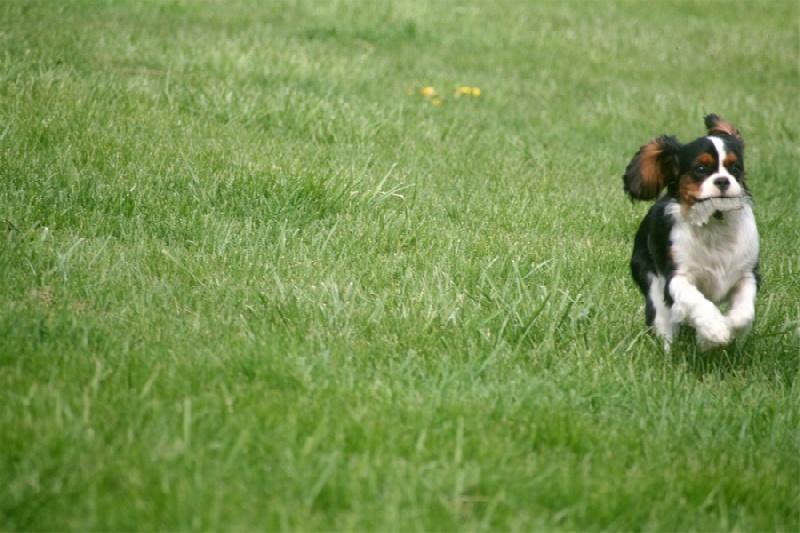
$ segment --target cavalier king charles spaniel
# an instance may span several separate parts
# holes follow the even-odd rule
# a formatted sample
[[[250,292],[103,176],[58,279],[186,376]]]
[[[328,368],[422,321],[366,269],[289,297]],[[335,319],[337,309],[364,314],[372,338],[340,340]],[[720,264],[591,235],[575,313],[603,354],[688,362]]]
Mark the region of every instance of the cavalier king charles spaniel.
[[[630,265],[633,277],[646,299],[645,312],[646,322],[663,341],[667,351],[683,323],[695,328],[698,347],[703,350],[726,346],[735,338],[745,335],[751,328],[755,317],[754,301],[759,285],[759,236],[753,212],[751,195],[745,183],[744,141],[738,128],[714,114],[705,117],[707,135],[683,145],[673,136],[661,135],[640,148],[628,166],[623,177],[625,191],[632,200],[656,200],[642,221],[636,234]]]

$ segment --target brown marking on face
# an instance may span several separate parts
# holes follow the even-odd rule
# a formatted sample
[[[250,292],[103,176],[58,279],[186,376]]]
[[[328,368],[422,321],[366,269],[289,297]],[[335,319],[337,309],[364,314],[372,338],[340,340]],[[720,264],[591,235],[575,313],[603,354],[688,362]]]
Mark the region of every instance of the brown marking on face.
[[[723,165],[726,167],[730,165],[738,162],[738,158],[736,154],[733,152],[728,152],[725,157],[723,161]]]
[[[715,156],[707,151],[698,155],[693,162],[691,168],[684,174],[679,177],[679,196],[682,212],[685,215],[696,203],[703,181],[707,176],[712,174],[716,168],[717,162]],[[694,174],[693,170],[700,165],[707,166],[707,174],[701,178]]]
[[[699,195],[702,181],[697,181],[691,174],[682,174],[679,179],[679,199],[680,201],[682,214],[686,216],[691,208],[695,205],[697,196]]]
[[[697,158],[695,162],[695,166],[702,164],[709,167],[714,166],[716,162],[714,157],[709,153],[701,153]]]

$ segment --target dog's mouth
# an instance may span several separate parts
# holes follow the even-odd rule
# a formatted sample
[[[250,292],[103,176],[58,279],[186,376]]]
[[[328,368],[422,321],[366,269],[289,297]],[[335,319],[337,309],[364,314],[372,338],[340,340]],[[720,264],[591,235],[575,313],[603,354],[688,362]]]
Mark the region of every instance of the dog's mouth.
[[[692,198],[694,202],[687,214],[688,220],[695,225],[701,226],[707,223],[712,217],[717,220],[722,220],[727,212],[737,211],[745,208],[746,198],[743,196],[717,196],[705,198]]]
[[[692,210],[712,210],[716,212],[721,212],[734,211],[743,209],[748,199],[743,196],[716,196],[703,198],[692,197],[693,203],[691,207]]]
[[[695,205],[704,203],[709,202],[713,203],[718,202],[722,202],[737,203],[742,204],[741,207],[743,207],[744,200],[744,196],[733,196],[721,195],[719,196],[708,197],[704,198],[692,197]]]

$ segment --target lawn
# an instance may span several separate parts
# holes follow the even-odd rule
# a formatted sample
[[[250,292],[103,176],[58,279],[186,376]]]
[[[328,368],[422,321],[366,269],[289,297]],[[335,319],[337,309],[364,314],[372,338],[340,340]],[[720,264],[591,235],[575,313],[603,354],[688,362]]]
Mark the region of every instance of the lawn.
[[[656,530],[797,531],[800,527],[800,239],[798,4],[792,1],[499,1],[392,2],[292,0],[58,1],[0,1],[0,372],[0,530],[106,530],[471,531]],[[713,111],[741,128],[747,143],[748,178],[761,235],[762,284],[753,333],[723,350],[698,352],[691,334],[680,337],[669,355],[645,330],[642,299],[628,273],[634,231],[648,206],[625,200],[620,176],[639,145],[664,132],[689,141],[704,132],[702,118]]]

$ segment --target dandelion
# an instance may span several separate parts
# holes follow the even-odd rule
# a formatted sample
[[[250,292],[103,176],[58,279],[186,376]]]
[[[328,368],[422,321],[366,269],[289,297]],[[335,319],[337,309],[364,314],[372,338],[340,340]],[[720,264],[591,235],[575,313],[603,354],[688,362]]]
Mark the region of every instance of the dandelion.
[[[426,86],[418,89],[418,94],[431,104],[435,106],[441,106],[445,103],[446,97],[439,94],[435,87],[431,86]],[[478,87],[464,86],[460,86],[455,89],[454,95],[456,99],[464,96],[479,97],[481,94],[481,89]],[[413,90],[409,89],[407,94],[413,94]]]
[[[456,89],[455,94],[456,97],[465,96],[471,96],[476,97],[480,96],[481,92],[479,87],[462,86]]]

